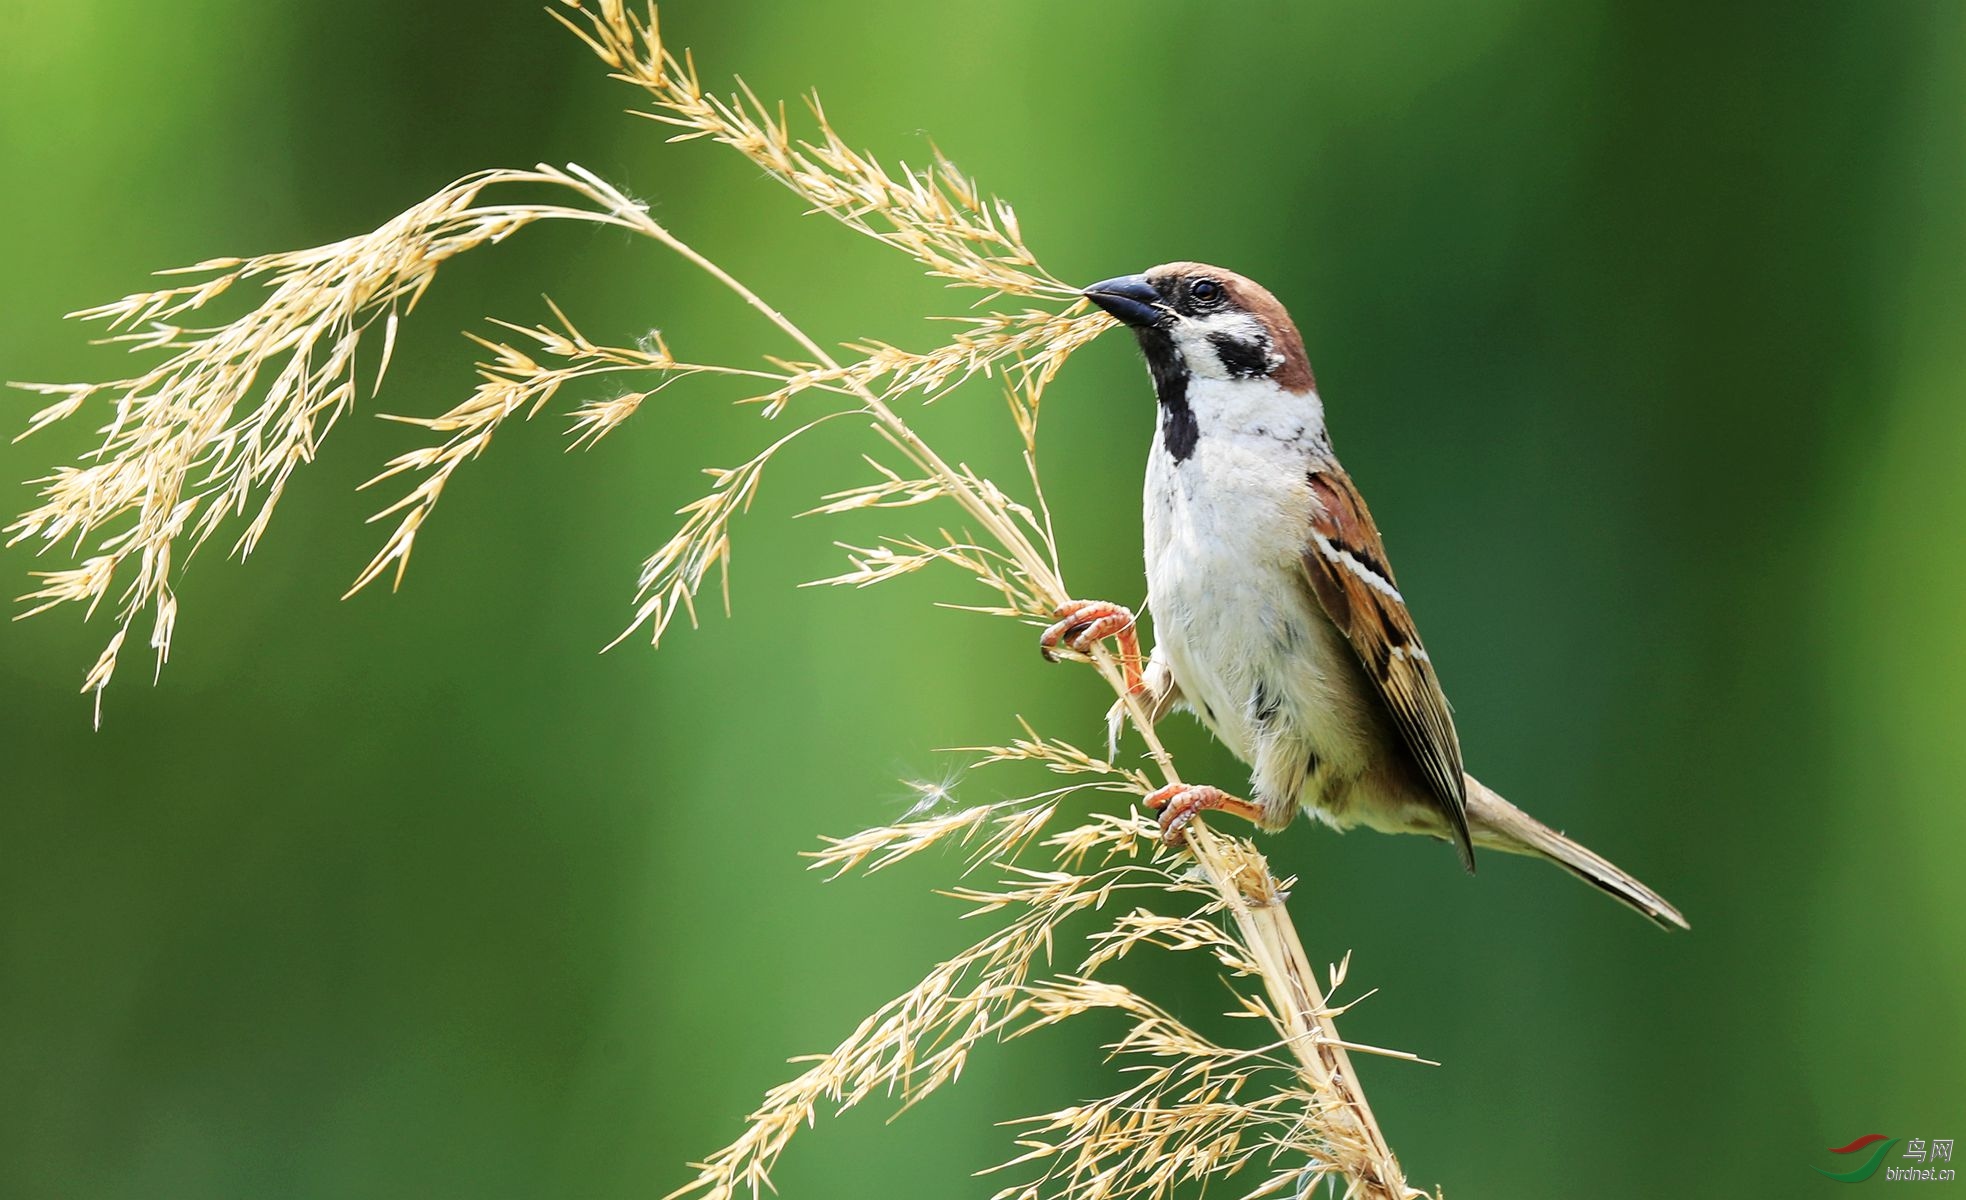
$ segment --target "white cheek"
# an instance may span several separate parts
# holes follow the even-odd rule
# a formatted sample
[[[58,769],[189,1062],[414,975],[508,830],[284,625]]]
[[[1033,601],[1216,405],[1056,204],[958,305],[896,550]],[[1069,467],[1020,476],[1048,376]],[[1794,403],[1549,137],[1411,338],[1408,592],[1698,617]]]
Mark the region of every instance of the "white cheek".
[[[1224,312],[1200,318],[1185,318],[1179,321],[1169,333],[1193,375],[1204,378],[1227,379],[1232,377],[1211,340],[1211,336],[1226,336],[1241,343],[1267,340],[1267,331],[1253,315],[1240,312]],[[1271,354],[1272,369],[1281,362],[1281,355]]]

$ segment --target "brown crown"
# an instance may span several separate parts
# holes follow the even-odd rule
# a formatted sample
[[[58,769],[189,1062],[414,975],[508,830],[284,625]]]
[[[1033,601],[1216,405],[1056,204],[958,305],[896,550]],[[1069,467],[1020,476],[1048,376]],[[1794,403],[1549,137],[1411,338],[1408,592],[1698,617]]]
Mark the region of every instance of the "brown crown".
[[[1300,334],[1284,307],[1269,290],[1249,278],[1223,268],[1196,262],[1173,262],[1154,267],[1145,274],[1152,281],[1175,277],[1210,277],[1221,283],[1226,291],[1229,305],[1256,317],[1270,333],[1273,346],[1285,359],[1269,376],[1280,386],[1292,392],[1314,391],[1316,386]]]

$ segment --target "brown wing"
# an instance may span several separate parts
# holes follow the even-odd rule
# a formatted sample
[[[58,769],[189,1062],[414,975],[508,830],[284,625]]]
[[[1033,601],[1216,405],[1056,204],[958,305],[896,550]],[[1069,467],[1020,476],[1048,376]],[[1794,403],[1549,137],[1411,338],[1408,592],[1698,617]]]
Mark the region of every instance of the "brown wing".
[[[1302,555],[1306,578],[1328,616],[1350,641],[1420,773],[1447,817],[1465,866],[1474,870],[1466,813],[1466,788],[1458,739],[1446,700],[1386,560],[1383,543],[1362,497],[1336,462],[1310,470],[1307,478],[1317,503],[1313,517],[1311,543]]]

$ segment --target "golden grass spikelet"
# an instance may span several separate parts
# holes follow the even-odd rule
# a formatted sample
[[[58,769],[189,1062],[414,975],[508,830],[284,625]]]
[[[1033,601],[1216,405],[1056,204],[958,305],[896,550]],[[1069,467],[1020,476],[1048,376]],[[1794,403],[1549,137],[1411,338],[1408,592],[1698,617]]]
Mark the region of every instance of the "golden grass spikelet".
[[[818,385],[832,390],[875,389],[889,402],[913,392],[931,398],[975,376],[992,376],[1003,363],[1010,367],[1017,386],[1037,377],[1040,388],[1071,353],[1116,324],[1103,312],[1087,311],[1082,301],[1061,312],[1030,310],[1016,313],[942,318],[965,325],[946,343],[927,351],[909,351],[878,341],[849,344],[843,349],[862,356],[843,365],[773,360],[788,372],[783,387],[743,402],[762,406],[766,417],[777,417],[797,393]]]
[[[1101,1007],[1131,1016],[1131,1027],[1107,1049],[1133,1083],[1115,1094],[1017,1122],[1027,1131],[1017,1139],[1025,1152],[996,1169],[1043,1168],[1035,1182],[998,1191],[997,1200],[1051,1194],[1091,1198],[1163,1197],[1183,1183],[1232,1178],[1253,1163],[1288,1164],[1279,1174],[1307,1189],[1335,1172],[1330,1128],[1321,1120],[1321,1100],[1293,1085],[1293,1069],[1274,1045],[1245,1050],[1220,1046],[1127,987],[1080,977],[1069,977],[1031,990],[1025,1009],[1033,1019],[1013,1037]]]
[[[953,1079],[980,1041],[1023,1036],[1098,1009],[1130,1016],[1129,1028],[1107,1049],[1129,1083],[1113,1095],[1021,1121],[1020,1153],[995,1170],[1035,1174],[996,1197],[1166,1197],[1181,1186],[1261,1168],[1262,1177],[1246,1194],[1304,1193],[1324,1179],[1374,1179],[1375,1140],[1340,1090],[1310,1064],[1357,1046],[1307,1046],[1303,1014],[1281,1012],[1261,994],[1237,990],[1235,1012],[1261,1022],[1270,1037],[1251,1048],[1215,1044],[1123,984],[1099,978],[1099,972],[1141,949],[1208,956],[1234,980],[1264,979],[1266,951],[1247,945],[1229,911],[1253,897],[1275,903],[1283,888],[1266,873],[1227,892],[1157,844],[1153,823],[1134,813],[1086,813],[1078,824],[1053,830],[1063,805],[1080,793],[1142,791],[1146,778],[1026,726],[1006,744],[974,748],[973,769],[1031,764],[1079,780],[1063,788],[977,806],[932,811],[845,838],[827,839],[811,859],[837,876],[850,869],[880,870],[941,844],[967,847],[979,836],[995,857],[971,853],[964,874],[994,862],[995,883],[952,887],[944,893],[968,906],[965,917],[1003,922],[882,1009],[844,1044],[813,1062],[797,1086],[772,1092],[739,1141],[699,1168],[698,1179],[675,1195],[724,1200],[758,1192],[791,1132],[822,1102],[843,1109],[880,1090],[911,1104]],[[1085,953],[1073,970],[1051,978],[1035,974],[1057,956],[1068,920],[1112,908],[1121,896],[1159,903],[1186,900],[1176,914],[1133,903],[1084,937]],[[935,805],[952,804],[951,788],[927,789]],[[1327,1023],[1337,1013],[1320,1002],[1314,1019]],[[1358,1195],[1416,1194],[1363,1186]],[[1027,865],[1012,860],[1023,849],[1044,861]]]
[[[244,520],[232,550],[244,558],[262,538],[295,468],[313,459],[322,440],[359,398],[358,352],[380,324],[366,391],[372,394],[386,373],[398,326],[450,258],[546,219],[624,225],[633,202],[585,171],[541,166],[529,171],[490,170],[463,177],[369,233],[306,250],[208,261],[170,274],[192,274],[194,282],[142,292],[70,316],[107,325],[111,341],[134,353],[163,354],[162,360],[131,376],[101,383],[16,385],[58,399],[30,418],[28,434],[74,415],[92,400],[106,401],[112,413],[99,446],[78,466],[60,468],[40,481],[40,503],[8,525],[9,542],[71,543],[87,552],[76,568],[42,572],[25,616],[71,602],[92,613],[117,587],[118,628],[83,684],[99,703],[131,626],[147,610],[153,613],[151,643],[162,665],[178,611],[171,586],[179,536],[197,548],[232,519]],[[238,287],[257,285],[263,296],[248,313],[214,328],[186,322]],[[483,391],[454,414],[455,427],[488,431],[512,396]],[[582,204],[485,201],[491,188],[571,191]],[[440,483],[473,446],[434,451],[392,469],[431,469]],[[397,555],[405,554],[420,514],[414,510]]]
[[[782,104],[773,110],[739,81],[737,92],[726,99],[704,90],[691,55],[676,56],[663,44],[655,5],[638,15],[622,0],[565,0],[566,11],[553,13],[611,69],[615,78],[642,89],[655,107],[639,114],[678,129],[672,140],[709,139],[735,149],[813,206],[853,229],[911,255],[933,276],[993,293],[1077,300],[1077,291],[1046,273],[1023,241],[1014,211],[1006,203],[985,197],[973,182],[939,154],[932,169],[889,168],[850,147],[831,125],[816,97],[808,98],[817,140],[794,138]]]
[[[806,853],[814,869],[830,870],[832,879],[855,869],[874,874],[943,842],[968,847],[982,835],[981,845],[971,855],[970,864],[1013,855],[1050,821],[1058,801],[1075,789],[1062,789],[1050,793],[908,820],[839,838],[823,837],[824,848]]]

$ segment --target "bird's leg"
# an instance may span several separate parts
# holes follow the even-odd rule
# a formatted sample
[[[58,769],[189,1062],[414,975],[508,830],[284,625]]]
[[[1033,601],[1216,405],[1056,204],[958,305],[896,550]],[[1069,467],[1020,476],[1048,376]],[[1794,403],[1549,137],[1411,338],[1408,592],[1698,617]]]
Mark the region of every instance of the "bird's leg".
[[[1057,661],[1060,646],[1087,657],[1098,642],[1110,637],[1117,640],[1120,662],[1129,691],[1138,695],[1142,690],[1141,660],[1134,613],[1124,607],[1104,601],[1073,600],[1059,606],[1053,613],[1055,620],[1040,636],[1040,652],[1047,661]]]
[[[1160,811],[1159,822],[1163,844],[1177,848],[1185,843],[1184,827],[1202,810],[1216,810],[1232,813],[1254,822],[1260,822],[1262,811],[1258,805],[1230,795],[1213,786],[1176,783],[1161,787],[1145,797],[1144,802],[1147,808]]]

